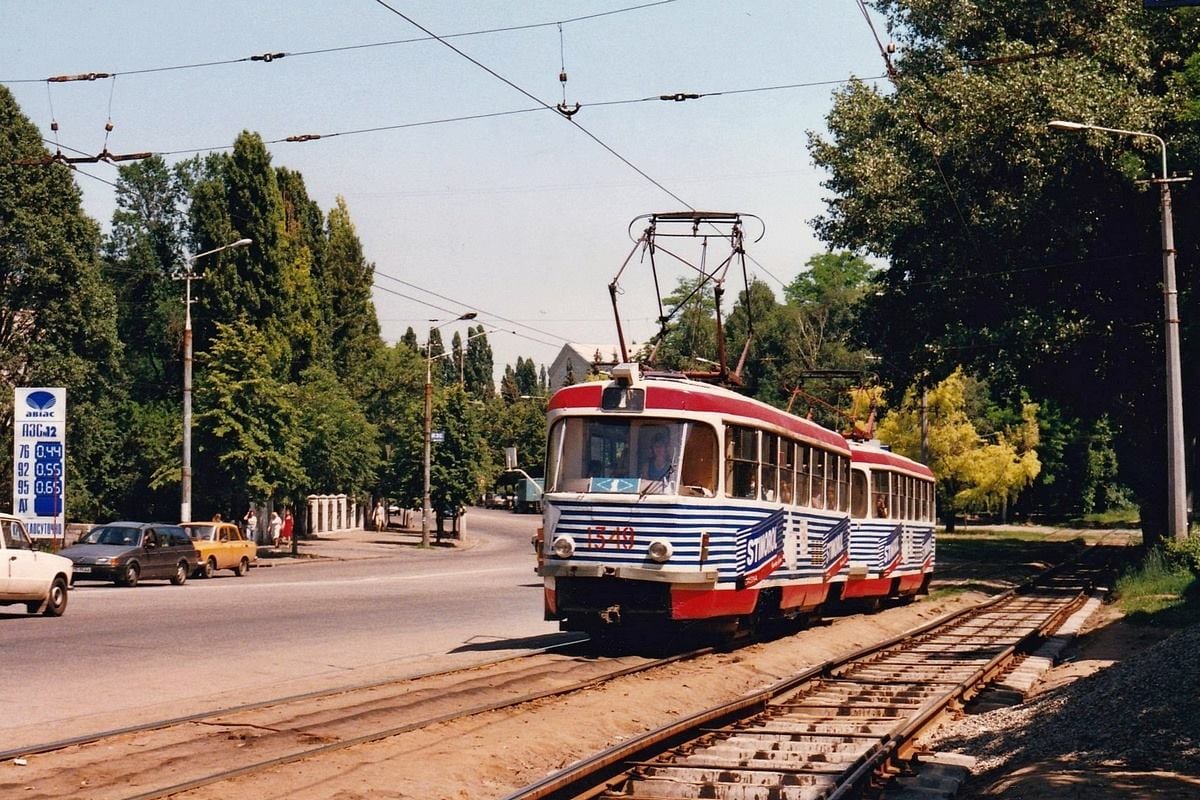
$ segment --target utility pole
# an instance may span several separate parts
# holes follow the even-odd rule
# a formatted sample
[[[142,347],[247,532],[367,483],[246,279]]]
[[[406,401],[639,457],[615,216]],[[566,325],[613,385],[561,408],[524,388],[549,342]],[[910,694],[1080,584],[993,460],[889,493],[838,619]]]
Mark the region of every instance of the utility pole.
[[[246,238],[192,256],[187,259],[184,273],[175,277],[186,282],[185,299],[185,324],[183,338],[183,413],[180,522],[191,522],[192,490],[191,440],[192,416],[192,385],[193,335],[191,313],[192,298],[191,291],[191,281],[204,279],[202,275],[197,275],[194,270],[196,262],[199,258],[229,249],[245,247],[252,244],[252,239]]]

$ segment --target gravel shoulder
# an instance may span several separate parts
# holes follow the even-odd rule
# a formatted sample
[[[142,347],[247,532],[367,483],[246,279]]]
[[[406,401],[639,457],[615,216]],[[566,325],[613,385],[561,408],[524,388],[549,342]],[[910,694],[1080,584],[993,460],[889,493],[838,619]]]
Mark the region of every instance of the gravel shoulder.
[[[1006,800],[1126,800],[1130,798],[1200,798],[1200,675],[1194,661],[1200,649],[1200,625],[1176,631],[1133,624],[1121,618],[1118,610],[1106,604],[1089,621],[1089,627],[1021,705],[966,716],[942,728],[925,743],[932,750],[964,753],[978,758],[971,780],[961,789],[958,798],[1002,798]]]

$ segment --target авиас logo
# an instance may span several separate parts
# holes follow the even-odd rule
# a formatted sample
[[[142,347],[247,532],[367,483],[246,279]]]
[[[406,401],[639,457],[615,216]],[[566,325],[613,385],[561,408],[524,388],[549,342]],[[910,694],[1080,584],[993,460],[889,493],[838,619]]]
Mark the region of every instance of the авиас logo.
[[[26,401],[28,406],[35,410],[47,410],[53,407],[56,402],[55,394],[42,390],[30,393],[27,397]]]
[[[57,399],[55,395],[51,392],[42,390],[38,390],[27,395],[26,400],[26,404],[33,411],[27,412],[27,417],[51,417],[55,414],[51,409],[55,406]]]

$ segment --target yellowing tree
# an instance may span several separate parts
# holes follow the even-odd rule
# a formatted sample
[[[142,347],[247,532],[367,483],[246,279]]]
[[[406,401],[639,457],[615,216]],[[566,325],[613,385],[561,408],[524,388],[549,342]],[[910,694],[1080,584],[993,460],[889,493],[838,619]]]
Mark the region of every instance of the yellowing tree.
[[[959,508],[995,510],[998,506],[1004,514],[1008,505],[1039,474],[1040,464],[1035,449],[1038,443],[1037,404],[1027,403],[1022,406],[1022,423],[1014,429],[996,434],[996,442],[988,443],[979,434],[966,412],[965,379],[959,368],[925,394],[925,414],[927,426],[927,463],[939,481],[942,511],[948,530],[954,530],[954,514]],[[921,410],[915,389],[909,388],[900,407],[887,415],[879,425],[879,439],[901,455],[922,460]]]

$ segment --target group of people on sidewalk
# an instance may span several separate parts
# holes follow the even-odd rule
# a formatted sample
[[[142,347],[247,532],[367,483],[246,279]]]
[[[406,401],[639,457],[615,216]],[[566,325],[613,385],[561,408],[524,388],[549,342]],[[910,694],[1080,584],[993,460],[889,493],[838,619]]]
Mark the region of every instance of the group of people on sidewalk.
[[[267,527],[267,532],[273,547],[290,547],[292,542],[294,526],[294,517],[290,507],[285,507],[284,514],[282,518],[277,511],[272,510]],[[247,538],[257,543],[258,525],[258,519],[256,510],[252,503],[243,518],[243,529]]]

